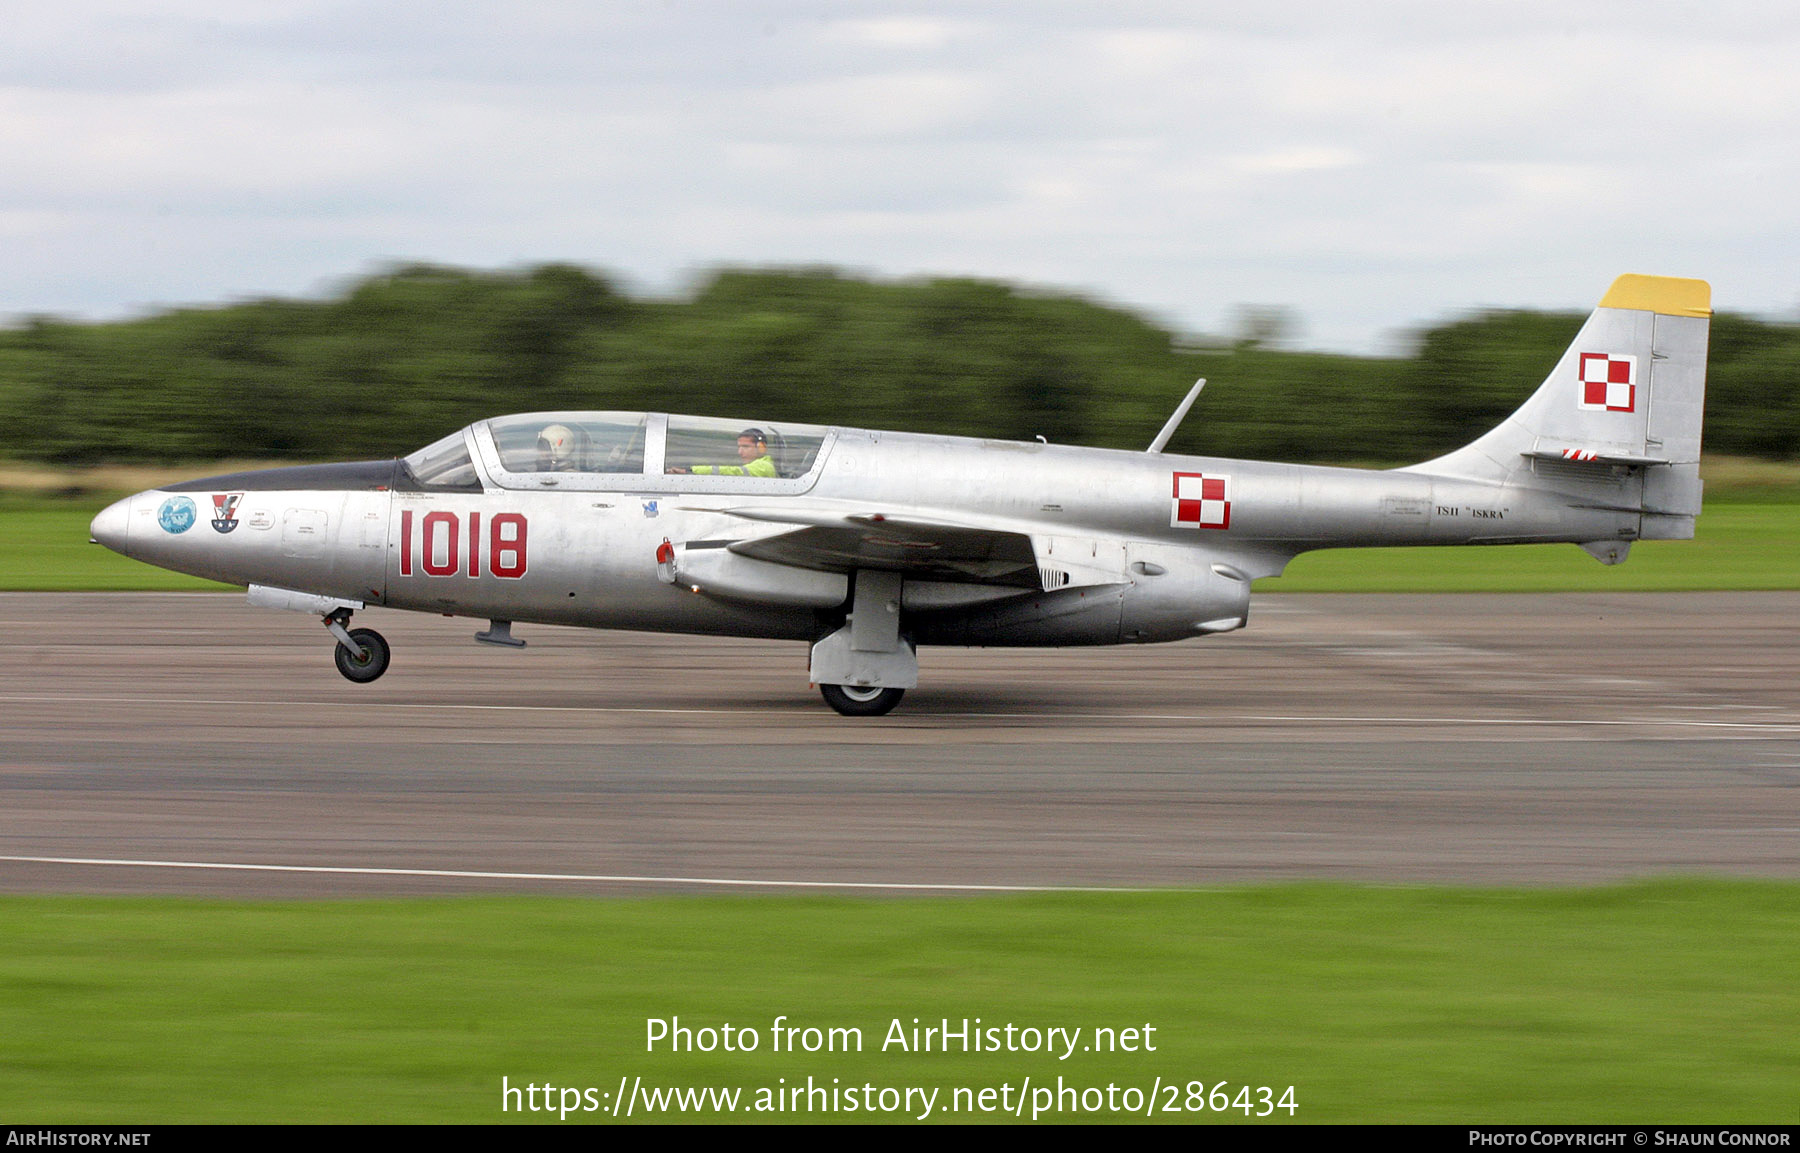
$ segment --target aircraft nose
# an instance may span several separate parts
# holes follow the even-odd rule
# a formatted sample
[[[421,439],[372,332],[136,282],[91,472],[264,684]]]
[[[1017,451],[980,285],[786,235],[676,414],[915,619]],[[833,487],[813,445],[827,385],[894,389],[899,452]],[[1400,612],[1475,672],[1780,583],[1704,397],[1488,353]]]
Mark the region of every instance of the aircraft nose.
[[[122,554],[126,547],[129,525],[129,513],[133,498],[127,497],[110,505],[97,514],[90,526],[90,540]]]

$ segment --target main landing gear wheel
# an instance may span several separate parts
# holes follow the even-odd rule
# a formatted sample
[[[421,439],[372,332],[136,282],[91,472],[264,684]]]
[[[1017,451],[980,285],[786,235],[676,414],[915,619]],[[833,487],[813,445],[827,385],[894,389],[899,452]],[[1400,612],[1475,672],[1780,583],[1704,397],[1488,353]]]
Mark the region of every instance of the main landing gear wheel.
[[[363,656],[359,657],[341,643],[334,646],[335,663],[342,676],[356,683],[367,683],[376,680],[387,670],[390,659],[390,646],[379,633],[371,629],[361,628],[348,631],[348,636],[361,648]]]
[[[899,703],[906,690],[898,688],[881,688],[844,685],[821,684],[819,688],[826,702],[839,713],[848,716],[880,716],[892,711]]]

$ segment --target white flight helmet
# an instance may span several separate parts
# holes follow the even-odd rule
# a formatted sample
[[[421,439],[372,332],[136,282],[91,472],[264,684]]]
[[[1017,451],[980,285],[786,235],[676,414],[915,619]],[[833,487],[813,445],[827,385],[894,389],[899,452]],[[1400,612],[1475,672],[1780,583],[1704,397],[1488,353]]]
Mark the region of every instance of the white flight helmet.
[[[540,471],[572,471],[576,468],[577,440],[575,432],[566,425],[555,423],[547,426],[538,434],[537,445]]]

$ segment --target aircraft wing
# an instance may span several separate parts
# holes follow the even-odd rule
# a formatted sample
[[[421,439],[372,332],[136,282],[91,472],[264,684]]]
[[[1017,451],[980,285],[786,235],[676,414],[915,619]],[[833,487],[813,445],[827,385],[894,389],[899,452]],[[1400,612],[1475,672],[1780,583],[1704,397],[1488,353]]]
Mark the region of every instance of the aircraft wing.
[[[976,583],[1031,589],[1040,588],[1036,554],[1029,534],[889,514],[742,508],[722,511],[745,519],[799,525],[793,530],[731,543],[729,551],[754,559],[806,569],[844,573],[863,568],[901,572],[913,580]]]

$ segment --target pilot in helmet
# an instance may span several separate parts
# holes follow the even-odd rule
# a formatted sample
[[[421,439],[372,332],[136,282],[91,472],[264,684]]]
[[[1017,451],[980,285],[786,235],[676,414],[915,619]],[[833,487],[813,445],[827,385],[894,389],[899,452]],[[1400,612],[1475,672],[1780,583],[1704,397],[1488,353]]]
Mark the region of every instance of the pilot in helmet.
[[[543,429],[537,439],[537,469],[541,472],[568,472],[577,470],[577,436],[568,426],[554,422]]]

